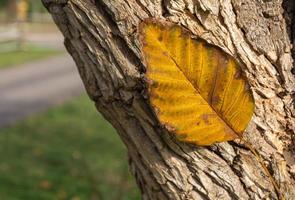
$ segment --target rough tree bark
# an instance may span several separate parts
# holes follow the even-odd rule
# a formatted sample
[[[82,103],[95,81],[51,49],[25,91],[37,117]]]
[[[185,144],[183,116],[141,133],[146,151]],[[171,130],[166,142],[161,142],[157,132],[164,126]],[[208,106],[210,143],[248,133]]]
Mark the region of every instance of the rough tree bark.
[[[252,143],[262,157],[270,172],[286,199],[295,199],[295,117],[294,98],[295,85],[294,76],[295,72],[292,55],[292,45],[295,33],[293,19],[295,9],[294,0],[216,0],[43,0],[65,38],[65,45],[75,61],[88,93],[100,112],[111,122],[127,147],[131,169],[142,192],[142,198],[154,200],[176,199],[279,199],[277,192],[254,155],[239,141],[218,144],[207,147],[197,147],[175,141],[166,130],[160,126],[148,102],[148,96],[144,80],[145,70],[138,38],[138,24],[147,17],[161,18],[181,25],[197,36],[220,47],[246,65],[243,69],[247,77],[254,95],[256,107],[254,116],[245,134],[245,138]]]

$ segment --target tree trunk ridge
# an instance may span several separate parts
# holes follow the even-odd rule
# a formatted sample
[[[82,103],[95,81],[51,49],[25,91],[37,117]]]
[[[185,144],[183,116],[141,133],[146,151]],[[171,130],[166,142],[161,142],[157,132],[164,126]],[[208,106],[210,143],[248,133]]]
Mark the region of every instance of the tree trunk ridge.
[[[197,36],[212,44],[217,45],[243,63],[243,69],[253,92],[256,106],[254,116],[243,136],[258,152],[286,199],[295,199],[295,154],[294,146],[295,118],[294,97],[295,87],[292,48],[294,41],[294,4],[292,0],[286,1],[276,0],[264,1],[242,0],[129,0],[42,0],[52,15],[56,23],[65,37],[65,46],[75,61],[89,96],[95,103],[97,108],[117,130],[128,151],[130,167],[142,192],[142,199],[160,200],[174,199],[279,199],[275,189],[259,163],[251,151],[240,140],[216,144],[209,147],[198,147],[176,141],[159,123],[149,104],[144,76],[145,70],[138,38],[138,25],[144,19],[149,17],[165,19],[181,25]]]

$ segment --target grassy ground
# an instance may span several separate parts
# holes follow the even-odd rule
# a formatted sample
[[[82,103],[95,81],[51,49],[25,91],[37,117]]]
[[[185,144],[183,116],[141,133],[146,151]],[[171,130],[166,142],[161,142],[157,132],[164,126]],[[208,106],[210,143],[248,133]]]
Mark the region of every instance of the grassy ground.
[[[0,69],[9,67],[21,64],[40,59],[45,58],[63,53],[63,51],[46,48],[35,47],[30,45],[27,45],[23,51],[17,51],[1,52],[0,55]]]
[[[66,104],[52,109],[46,113],[32,117],[12,127],[0,129],[0,199],[11,200],[49,200],[58,199],[81,200],[93,200],[97,199],[108,200],[135,200],[140,198],[133,179],[129,174],[126,158],[126,151],[114,130],[95,110],[89,99],[85,96],[81,96]]]

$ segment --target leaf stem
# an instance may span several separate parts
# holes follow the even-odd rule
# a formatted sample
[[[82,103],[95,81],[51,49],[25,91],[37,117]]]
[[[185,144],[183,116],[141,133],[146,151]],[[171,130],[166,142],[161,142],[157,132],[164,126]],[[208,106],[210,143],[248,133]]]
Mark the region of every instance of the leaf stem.
[[[270,179],[276,191],[277,195],[280,200],[285,200],[285,198],[283,194],[282,194],[278,185],[274,178],[269,171],[266,165],[264,164],[262,156],[261,156],[253,146],[253,145],[244,139],[243,137],[239,136],[240,140],[244,142],[245,146],[250,149],[250,150],[254,155],[255,157],[262,167],[265,173]]]

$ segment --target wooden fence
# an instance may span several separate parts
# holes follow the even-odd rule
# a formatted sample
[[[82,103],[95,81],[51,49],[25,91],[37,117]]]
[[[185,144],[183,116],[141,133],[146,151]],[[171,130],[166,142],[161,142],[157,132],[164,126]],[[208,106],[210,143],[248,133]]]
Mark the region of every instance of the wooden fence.
[[[16,50],[21,50],[23,41],[23,31],[20,24],[14,23],[13,24],[9,24],[3,25],[0,26],[0,53]]]

